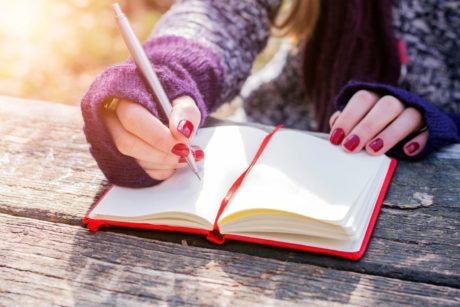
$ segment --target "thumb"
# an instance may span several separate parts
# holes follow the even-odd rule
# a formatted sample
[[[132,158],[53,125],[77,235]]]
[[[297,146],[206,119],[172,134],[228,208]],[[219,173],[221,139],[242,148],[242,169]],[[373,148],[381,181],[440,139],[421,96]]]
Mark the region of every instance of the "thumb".
[[[181,142],[188,143],[189,139],[193,137],[199,125],[201,118],[201,113],[196,104],[192,98],[188,96],[183,96],[176,99],[172,102],[173,107],[171,115],[169,122],[169,128],[172,134],[177,140]]]

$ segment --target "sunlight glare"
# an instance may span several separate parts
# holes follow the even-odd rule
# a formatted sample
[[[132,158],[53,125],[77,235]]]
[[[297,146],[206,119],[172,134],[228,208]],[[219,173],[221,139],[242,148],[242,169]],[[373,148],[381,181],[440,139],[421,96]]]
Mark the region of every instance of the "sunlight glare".
[[[0,33],[2,37],[6,37],[18,41],[25,41],[33,39],[35,34],[46,26],[46,0],[34,0],[36,1],[20,0],[11,1],[7,0],[0,0]]]

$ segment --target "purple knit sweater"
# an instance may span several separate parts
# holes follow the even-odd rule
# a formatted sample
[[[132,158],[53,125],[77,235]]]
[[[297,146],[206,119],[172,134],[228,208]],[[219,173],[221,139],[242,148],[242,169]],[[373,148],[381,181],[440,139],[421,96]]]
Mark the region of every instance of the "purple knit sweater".
[[[185,95],[193,97],[201,112],[203,124],[208,114],[222,104],[237,95],[250,70],[255,57],[265,46],[269,33],[269,19],[277,10],[280,4],[280,0],[230,0],[224,1],[202,0],[181,0],[161,19],[153,35],[143,46],[152,62],[170,99]],[[158,182],[149,177],[133,158],[121,154],[116,148],[102,119],[103,105],[109,99],[116,97],[138,102],[153,114],[158,115],[154,99],[147,89],[133,62],[128,61],[123,64],[112,66],[98,76],[83,99],[81,104],[84,121],[84,130],[92,154],[103,172],[110,182],[121,186],[142,187],[154,185]],[[337,97],[337,105],[339,109],[344,107],[349,98],[359,89],[367,89],[397,97],[408,105],[415,107],[423,113],[429,129],[429,139],[425,150],[415,158],[419,158],[441,147],[460,141],[460,114],[444,114],[427,101],[411,93],[388,85],[356,82],[350,82]],[[399,158],[407,158],[402,151],[401,146],[396,146],[390,154]]]

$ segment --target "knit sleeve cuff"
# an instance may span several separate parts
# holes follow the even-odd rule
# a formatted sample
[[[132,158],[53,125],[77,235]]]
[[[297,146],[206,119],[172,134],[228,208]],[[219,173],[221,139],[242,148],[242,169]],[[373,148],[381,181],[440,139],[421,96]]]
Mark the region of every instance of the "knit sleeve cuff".
[[[411,139],[414,135],[408,137],[399,143],[388,152],[389,155],[398,159],[413,160],[423,158],[434,151],[451,144],[460,142],[459,129],[452,117],[440,111],[433,105],[424,99],[412,93],[397,87],[385,84],[355,81],[350,81],[341,91],[336,98],[336,106],[338,110],[343,110],[350,99],[358,90],[366,90],[374,92],[380,95],[390,95],[396,97],[407,106],[413,107],[421,112],[425,120],[429,134],[428,140],[424,150],[417,155],[412,157],[407,156],[403,150],[404,144]]]
[[[146,89],[133,64],[124,64],[111,67],[98,76],[91,86],[89,90],[83,98],[81,104],[82,113],[84,121],[84,131],[87,140],[90,146],[90,151],[101,170],[110,182],[117,185],[131,187],[142,187],[154,185],[158,182],[153,180],[138,164],[133,158],[122,154],[118,151],[104,122],[104,103],[109,100],[115,97],[135,101],[143,105],[154,114],[157,114],[153,99]]]
[[[179,36],[169,36],[154,37],[143,45],[150,60],[153,64],[169,98],[172,100],[183,95],[187,95],[193,98],[201,113],[201,120],[200,127],[204,124],[209,112],[213,111],[219,106],[223,83],[223,71],[220,57],[210,49],[195,42]]]
[[[122,186],[133,187],[143,187],[155,185],[159,182],[151,178],[138,164],[134,159],[119,152],[116,147],[104,122],[104,103],[108,100],[115,98],[126,99],[140,104],[155,116],[159,116],[154,99],[133,62],[130,60],[123,64],[110,67],[97,77],[82,100],[81,106],[84,123],[84,132],[90,147],[90,151],[103,173],[111,183]],[[220,72],[215,63],[209,64],[206,57],[206,51],[192,43],[187,44],[179,38],[172,38],[162,37],[147,42],[144,47],[170,100],[183,96],[189,96],[194,99],[201,113],[201,126],[208,115],[208,106],[205,102],[205,98],[212,108],[214,101],[219,95],[218,77]],[[185,51],[189,52],[189,57],[185,56]],[[212,55],[207,54],[211,59]]]

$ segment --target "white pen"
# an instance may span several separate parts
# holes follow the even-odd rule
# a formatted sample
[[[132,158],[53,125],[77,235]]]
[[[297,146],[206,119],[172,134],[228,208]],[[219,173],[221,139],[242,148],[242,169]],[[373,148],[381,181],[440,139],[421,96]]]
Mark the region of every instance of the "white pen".
[[[152,66],[153,64],[149,61],[141,44],[137,38],[125,15],[122,11],[118,3],[114,3],[113,8],[115,12],[118,26],[122,34],[124,40],[134,61],[146,80],[157,99],[165,116],[169,119],[172,111],[172,106]],[[193,155],[190,149],[189,154],[186,158],[187,163],[195,175],[201,180]]]

